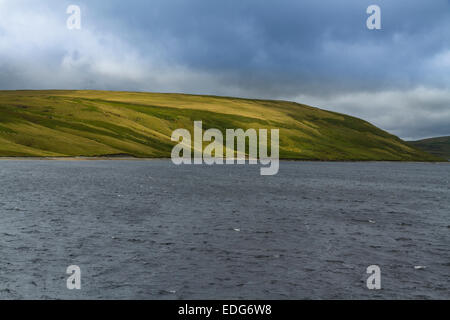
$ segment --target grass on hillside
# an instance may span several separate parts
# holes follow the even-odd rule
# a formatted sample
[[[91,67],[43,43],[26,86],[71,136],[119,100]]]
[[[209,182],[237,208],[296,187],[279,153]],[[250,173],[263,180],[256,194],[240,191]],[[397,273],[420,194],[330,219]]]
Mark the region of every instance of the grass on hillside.
[[[138,157],[169,157],[174,143],[170,139],[173,130],[180,128],[192,129],[194,120],[203,120],[203,129],[218,128],[225,134],[225,129],[280,128],[280,157],[287,159],[322,160],[380,160],[433,161],[437,158],[417,149],[398,138],[364,121],[357,118],[304,105],[285,101],[257,100],[224,97],[175,94],[95,91],[0,91],[0,156],[44,156],[57,157],[126,154]]]
[[[426,139],[415,141],[409,141],[408,143],[412,145],[417,148],[429,153],[437,157],[438,157],[450,160],[450,136],[446,136],[444,137],[439,137]]]

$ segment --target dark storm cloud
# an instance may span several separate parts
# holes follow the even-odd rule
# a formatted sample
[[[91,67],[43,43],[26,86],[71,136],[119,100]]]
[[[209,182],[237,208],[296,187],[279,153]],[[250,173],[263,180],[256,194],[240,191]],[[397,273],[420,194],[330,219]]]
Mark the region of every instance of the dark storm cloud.
[[[316,1],[284,0],[262,1],[258,0],[222,1],[213,0],[91,1],[12,1],[0,0],[0,87],[5,89],[28,88],[76,88],[191,92],[253,97],[294,99],[326,108],[357,115],[406,137],[426,136],[448,132],[450,117],[447,111],[450,107],[450,3],[446,0],[425,1],[419,0],[328,0]],[[66,9],[69,4],[80,5],[82,12],[82,31],[68,31],[65,26]],[[372,4],[380,5],[382,15],[382,30],[371,31],[366,28],[366,8]],[[421,91],[428,100],[420,102],[420,106],[409,98]],[[409,122],[399,121],[403,114],[411,114]],[[435,108],[437,94],[441,108]],[[381,107],[387,117],[379,117]],[[400,127],[392,127],[391,123],[397,123]]]
[[[103,22],[117,34],[123,34],[145,51],[147,44],[157,42],[163,46],[168,60],[199,71],[213,72],[220,76],[225,83],[239,83],[251,92],[270,91],[271,95],[292,95],[300,90],[314,93],[326,91],[365,90],[396,87],[407,88],[427,84],[447,87],[448,77],[439,70],[428,65],[438,53],[447,52],[450,48],[450,11],[449,1],[435,1],[431,4],[425,1],[286,1],[216,1],[191,0],[187,1],[153,1],[131,5],[127,2],[117,1],[110,2],[108,8],[93,8],[96,15],[105,12],[111,17],[122,18]],[[382,31],[371,31],[366,28],[366,7],[375,2],[382,8]]]

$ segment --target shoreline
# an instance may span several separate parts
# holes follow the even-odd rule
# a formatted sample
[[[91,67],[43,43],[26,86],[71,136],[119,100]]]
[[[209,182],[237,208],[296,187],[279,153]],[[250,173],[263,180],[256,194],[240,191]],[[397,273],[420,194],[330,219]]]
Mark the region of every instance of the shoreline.
[[[165,157],[156,157],[152,158],[146,157],[141,158],[137,157],[127,156],[79,156],[57,157],[26,157],[20,156],[16,157],[12,156],[0,156],[0,161],[10,161],[14,160],[19,161],[103,161],[141,161],[164,160],[171,160],[171,158]],[[311,159],[302,159],[280,158],[279,161],[307,162],[350,162],[348,163],[357,162],[385,162],[408,163],[450,163],[450,160],[444,161],[423,161],[401,160],[333,160]]]

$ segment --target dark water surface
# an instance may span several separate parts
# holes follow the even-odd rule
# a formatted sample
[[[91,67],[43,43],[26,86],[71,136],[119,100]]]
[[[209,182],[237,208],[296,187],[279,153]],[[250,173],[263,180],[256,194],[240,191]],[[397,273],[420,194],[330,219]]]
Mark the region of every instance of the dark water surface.
[[[273,176],[259,176],[259,166],[175,166],[168,160],[148,161],[0,161],[0,299],[87,298],[152,299],[245,298],[254,299],[339,299],[343,298],[450,299],[450,164],[392,163],[339,163],[281,162],[279,175]],[[82,289],[69,291],[66,287],[66,267],[77,264],[82,270]],[[366,267],[374,264],[381,267],[381,290],[368,290],[366,286]]]

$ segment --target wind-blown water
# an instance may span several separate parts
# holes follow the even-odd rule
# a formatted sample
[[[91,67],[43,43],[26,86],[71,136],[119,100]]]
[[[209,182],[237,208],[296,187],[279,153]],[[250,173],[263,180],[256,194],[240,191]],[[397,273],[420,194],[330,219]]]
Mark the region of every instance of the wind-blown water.
[[[168,160],[149,161],[0,161],[0,299],[82,298],[157,299],[239,298],[258,299],[339,299],[343,298],[450,299],[450,164],[406,163],[360,163],[282,162],[277,176],[259,176],[259,166],[175,166]],[[66,289],[66,268],[70,265],[80,265],[82,289],[78,291]],[[374,264],[381,267],[381,290],[368,290],[366,286],[366,267]]]

